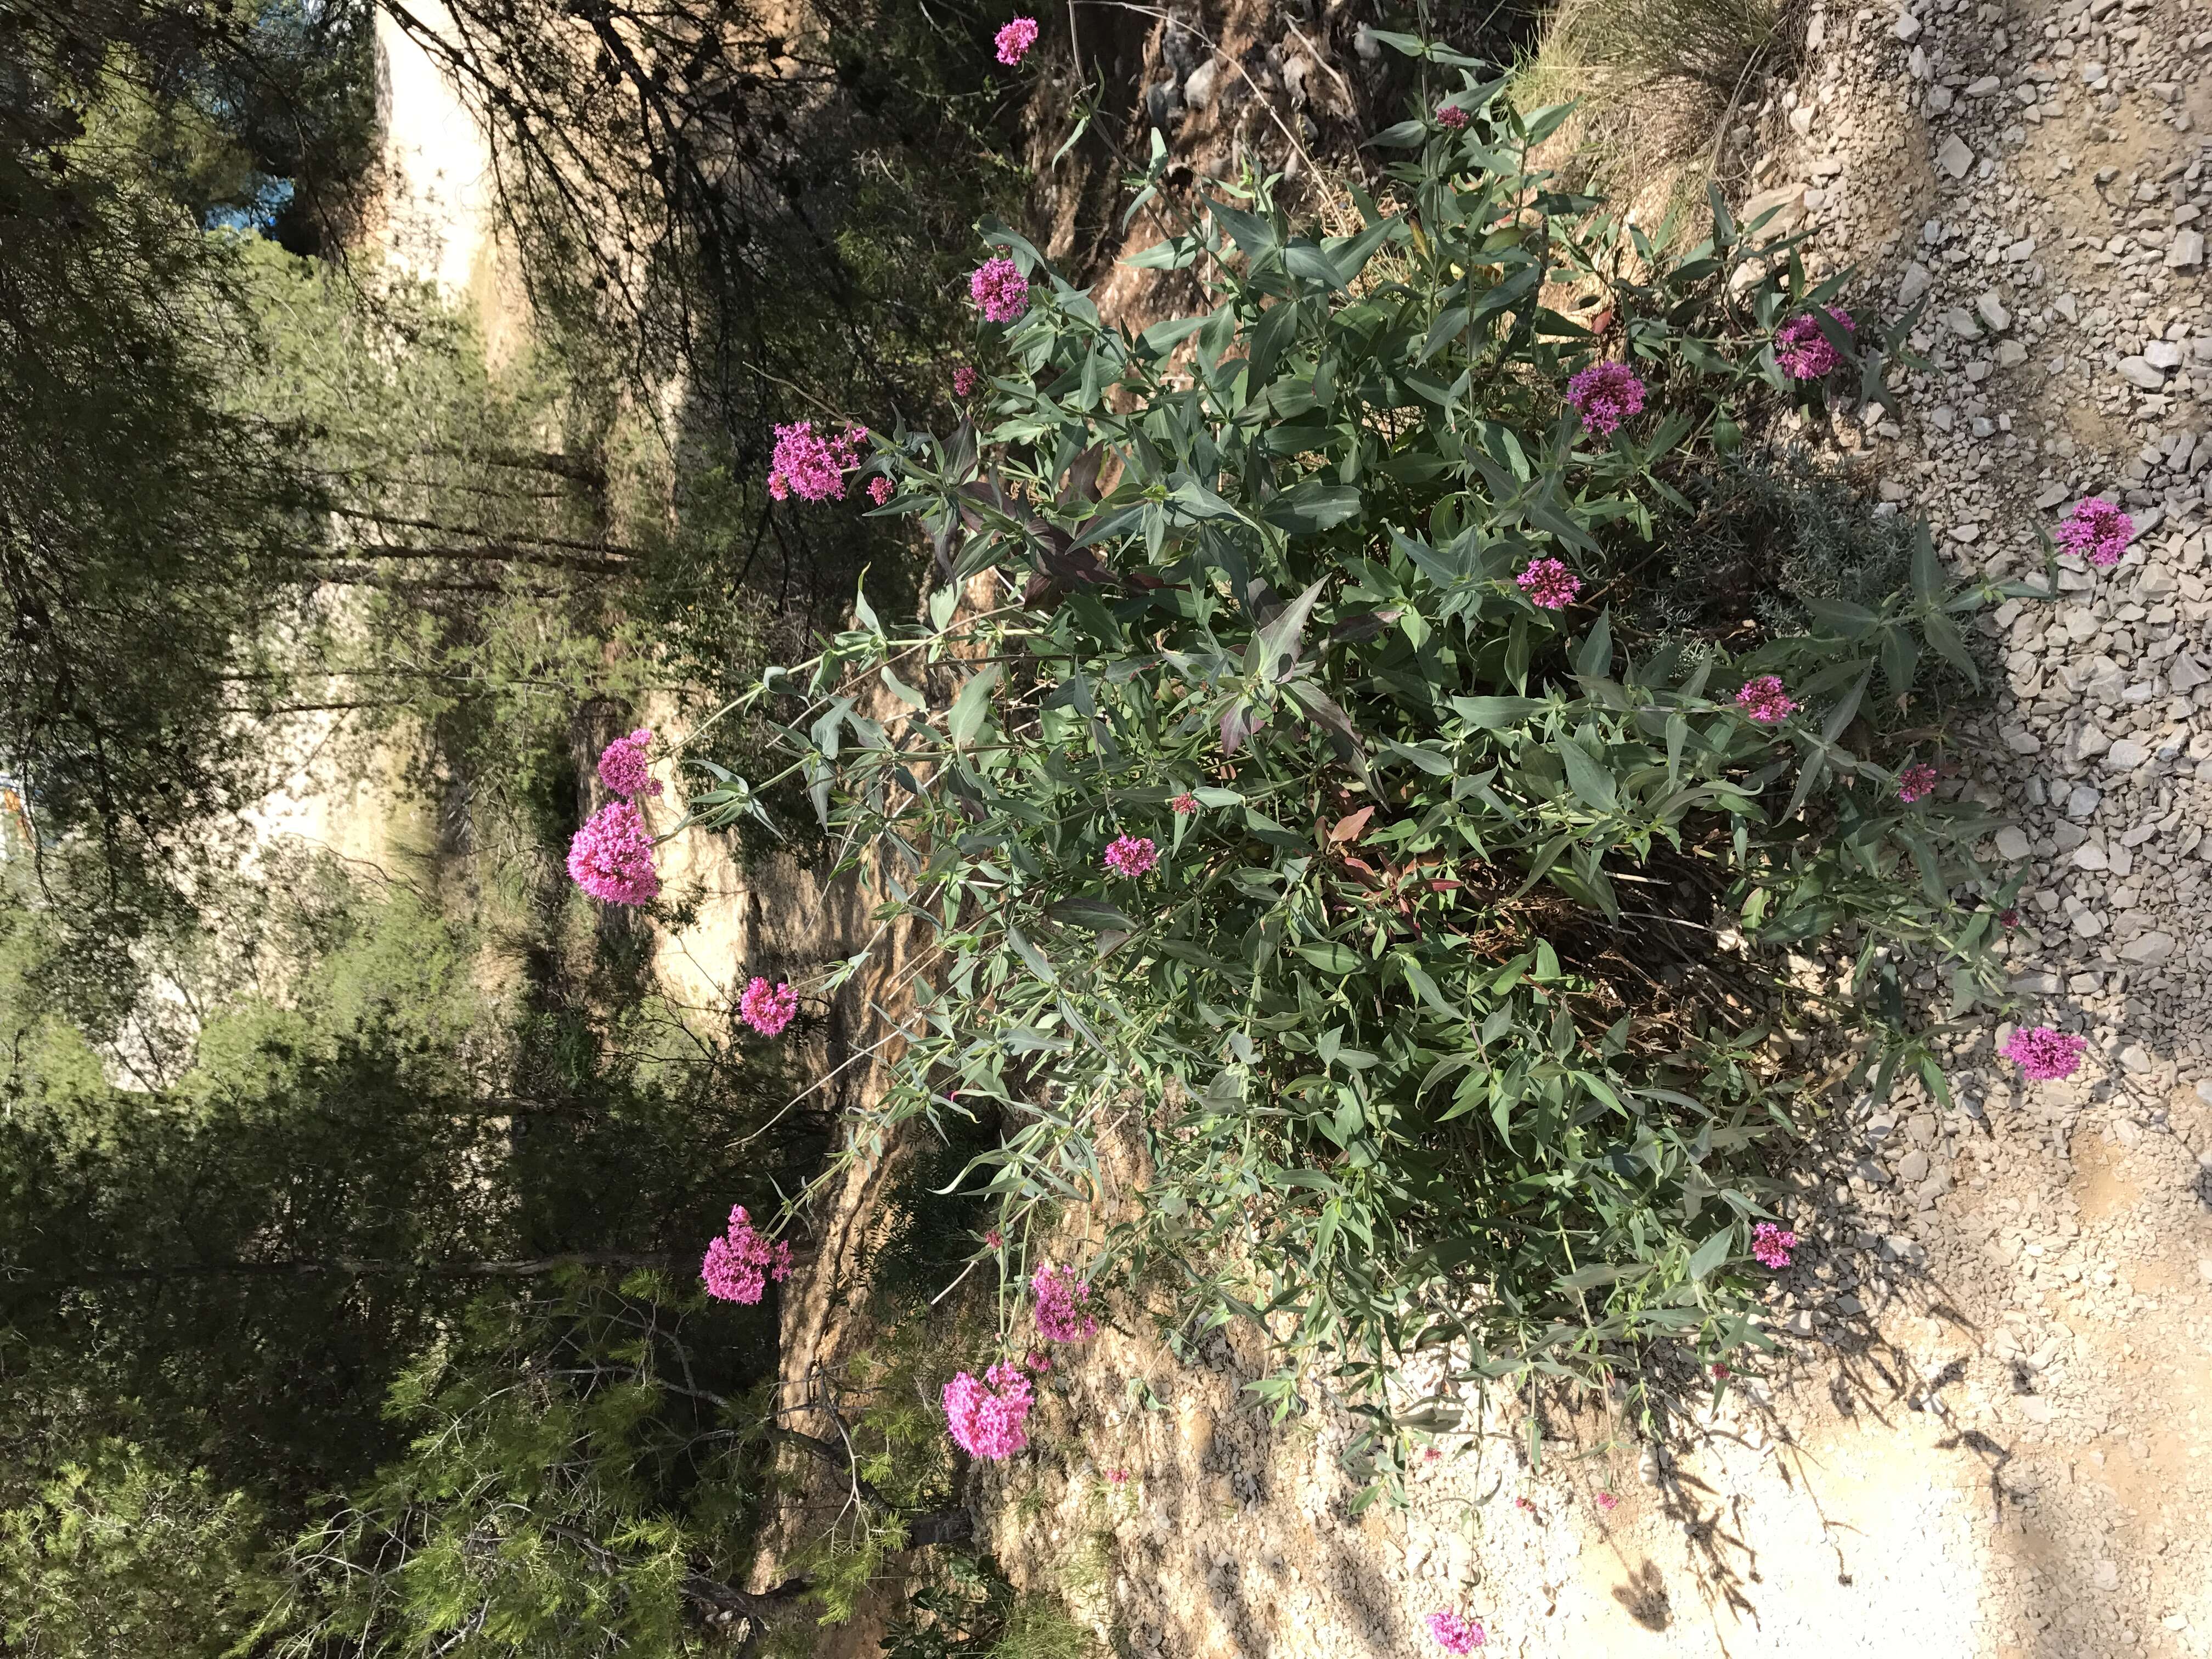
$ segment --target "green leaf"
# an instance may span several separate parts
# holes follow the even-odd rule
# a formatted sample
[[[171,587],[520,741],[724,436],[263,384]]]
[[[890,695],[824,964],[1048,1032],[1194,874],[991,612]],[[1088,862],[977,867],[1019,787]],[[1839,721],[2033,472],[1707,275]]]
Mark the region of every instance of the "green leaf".
[[[1248,351],[1247,398],[1256,398],[1273,379],[1284,349],[1296,338],[1299,319],[1299,307],[1296,301],[1283,301],[1266,309],[1251,333]]]
[[[1891,695],[1901,696],[1911,690],[1917,661],[1917,648],[1908,629],[1904,624],[1893,623],[1883,629],[1880,649],[1885,679]]]
[[[1406,55],[1417,58],[1427,56],[1430,50],[1429,43],[1418,34],[1370,29],[1369,33],[1371,39]]]
[[[1024,964],[1039,978],[1048,983],[1057,983],[1056,976],[1049,963],[1036,947],[1019,930],[1010,924],[1007,928],[1008,939]]]
[[[1100,900],[1079,896],[1060,898],[1048,907],[1047,913],[1054,921],[1093,932],[1109,930],[1133,932],[1136,924],[1115,906]]]
[[[1200,252],[1194,240],[1175,237],[1164,237],[1121,260],[1120,264],[1133,269],[1179,269],[1195,263]]]
[[[1382,130],[1366,141],[1368,146],[1382,148],[1419,148],[1426,137],[1427,128],[1424,122],[1415,119],[1401,122]],[[1370,31],[1378,39],[1382,38],[1381,33]]]
[[[965,748],[970,744],[989,716],[991,695],[1000,676],[998,665],[988,665],[968,679],[953,703],[948,720],[948,735],[955,748]]]
[[[1422,1000],[1437,1012],[1448,1017],[1456,1018],[1457,1011],[1445,1000],[1433,978],[1410,956],[1401,952],[1396,957],[1411,987]]]
[[[918,709],[927,708],[927,701],[921,693],[906,684],[885,664],[878,672],[886,689],[901,700]]]
[[[1322,971],[1339,976],[1346,976],[1360,970],[1368,960],[1336,941],[1325,940],[1317,943],[1302,944],[1295,947],[1297,954]]]
[[[1927,522],[1923,520],[1916,524],[1911,579],[1916,596],[1924,604],[1933,604],[1940,598],[1944,585],[1942,569]]]
[[[1219,224],[1226,229],[1239,248],[1255,261],[1281,246],[1279,238],[1273,225],[1255,216],[1208,198],[1206,203]]]
[[[1453,775],[1456,769],[1450,758],[1424,745],[1412,745],[1387,740],[1382,745],[1382,751],[1407,762],[1430,775],[1446,776]]]
[[[1688,1273],[1692,1282],[1701,1282],[1727,1261],[1732,1253],[1735,1231],[1732,1223],[1701,1243],[1688,1259]]]
[[[1261,673],[1278,682],[1287,679],[1303,652],[1302,632],[1328,578],[1317,580],[1288,605],[1256,635]]]
[[[1266,522],[1297,535],[1317,534],[1357,517],[1362,507],[1361,493],[1355,486],[1329,484],[1310,476],[1291,489],[1276,496],[1260,510],[1260,517]]]
[[[1204,325],[1209,319],[1202,315],[1199,316],[1167,319],[1147,328],[1139,339],[1139,347],[1152,357],[1164,358],[1170,355],[1176,345]]]
[[[1824,721],[1822,734],[1825,742],[1834,744],[1856,716],[1875,670],[1870,663],[1860,674],[1845,695],[1838,700]]]
[[[1489,731],[1507,731],[1547,706],[1543,702],[1529,698],[1495,696],[1476,697],[1452,696],[1449,701],[1453,709],[1473,726]]]
[[[1571,738],[1560,739],[1554,747],[1563,763],[1570,788],[1583,802],[1598,811],[1612,812],[1619,803],[1614,775],[1601,761],[1590,756],[1580,742]]]
[[[1876,613],[1856,605],[1838,599],[1814,597],[1805,599],[1806,607],[1819,623],[1848,640],[1861,638],[1875,628],[1881,620]]]
[[[1923,630],[1929,645],[1947,661],[1966,676],[1971,684],[1979,686],[1978,673],[1965,640],[1949,617],[1938,611],[1928,614],[1923,622]]]
[[[1610,672],[1613,656],[1609,609],[1601,614],[1579,647],[1575,659],[1577,674],[1587,678],[1602,678]]]

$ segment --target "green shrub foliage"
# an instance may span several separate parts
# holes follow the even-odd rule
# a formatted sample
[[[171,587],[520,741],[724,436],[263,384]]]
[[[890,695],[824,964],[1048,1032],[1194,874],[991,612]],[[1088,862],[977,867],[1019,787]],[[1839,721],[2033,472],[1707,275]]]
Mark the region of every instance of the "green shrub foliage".
[[[1904,588],[1874,605],[1807,594],[1796,633],[1738,618],[1648,632],[1641,584],[1693,577],[1698,557],[1687,485],[1719,471],[1785,397],[1876,396],[1899,330],[1822,325],[1846,361],[1827,386],[1794,383],[1775,357],[1776,332],[1836,295],[1714,206],[1712,235],[1671,253],[1528,164],[1560,111],[1522,118],[1449,52],[1407,42],[1456,75],[1463,131],[1426,115],[1387,131],[1398,211],[1358,196],[1366,228],[1344,238],[1296,234],[1262,182],[1192,214],[1134,263],[1188,273],[1202,305],[1137,333],[1113,328],[1003,225],[984,227],[1036,285],[1026,315],[983,330],[988,411],[946,438],[901,433],[873,462],[931,534],[944,579],[923,628],[886,627],[867,609],[808,671],[771,672],[763,686],[824,818],[940,954],[881,1124],[981,1114],[1003,1131],[969,1175],[999,1200],[1009,1239],[1044,1206],[1098,1195],[1105,1139],[1141,1133],[1147,1179],[1097,1237],[1090,1274],[1181,1272],[1198,1322],[1266,1314],[1285,1365],[1267,1387],[1287,1409],[1297,1367],[1316,1361],[1370,1399],[1412,1352],[1439,1346],[1461,1378],[1634,1370],[1667,1346],[1708,1358],[1759,1342],[1750,1243],[1773,1152],[1802,1127],[1806,1100],[1761,1054],[1775,1014],[1858,1026],[1879,1087],[1909,1064],[1941,1088],[1928,1030],[1907,1028],[1906,983],[1933,969],[1963,1020],[1998,987],[1985,955],[2008,890],[1967,852],[1986,822],[1969,803],[1899,799],[1904,769],[1941,758],[1945,695],[1974,676],[1960,619],[2015,588],[1949,586],[1923,530]],[[1647,388],[1647,407],[1608,438],[1585,433],[1565,382],[1601,356],[1626,361]],[[1816,995],[1765,973],[1760,945],[1835,950],[1848,969]],[[1573,568],[1577,602],[1540,609],[1515,578],[1547,557]],[[1755,721],[1736,694],[1771,674],[1797,706],[1784,722]],[[917,690],[957,648],[967,678],[939,712]],[[1105,854],[1123,836],[1156,843],[1157,868],[1116,875]],[[961,586],[997,572],[996,604],[952,628]],[[1157,155],[1144,194],[1176,207]]]

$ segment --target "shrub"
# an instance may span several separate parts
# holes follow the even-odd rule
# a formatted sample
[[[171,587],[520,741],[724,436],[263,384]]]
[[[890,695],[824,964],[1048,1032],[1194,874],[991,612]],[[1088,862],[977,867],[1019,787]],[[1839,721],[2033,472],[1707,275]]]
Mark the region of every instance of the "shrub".
[[[1266,1314],[1285,1364],[1261,1390],[1288,1410],[1298,1364],[1318,1360],[1368,1399],[1416,1351],[1441,1348],[1458,1378],[1609,1374],[1672,1344],[1710,1358],[1761,1344],[1750,1230],[1766,1215],[1764,1160],[1801,1127],[1806,1103],[1759,1059],[1772,1011],[1859,1029],[1880,1090],[1906,1064],[1942,1088],[1925,1033],[1907,1029],[1904,987],[1923,969],[1945,971],[1961,1016],[1998,988],[1984,952],[2008,892],[1966,850],[1987,822],[1968,804],[1898,799],[1899,776],[1946,712],[1917,672],[1923,649],[1972,677],[1957,618],[2016,588],[1949,588],[1923,528],[1905,588],[1870,605],[1808,594],[1802,628],[1637,627],[1646,580],[1696,568],[1686,488],[1724,467],[1748,422],[1797,387],[1774,364],[1777,327],[1830,301],[1786,251],[1747,245],[1715,197],[1712,237],[1674,260],[1526,162],[1559,112],[1530,121],[1462,73],[1463,131],[1425,115],[1375,140],[1414,152],[1391,173],[1411,212],[1363,203],[1364,230],[1321,240],[1294,233],[1257,182],[1137,259],[1192,273],[1207,307],[1133,334],[1112,329],[1014,233],[985,228],[1033,282],[1026,314],[981,332],[995,371],[986,415],[944,438],[902,432],[877,455],[952,577],[918,629],[888,628],[866,607],[807,672],[770,672],[755,702],[804,698],[782,729],[824,818],[880,876],[884,915],[932,931],[936,969],[878,1125],[995,1114],[1004,1139],[976,1163],[1013,1249],[1036,1206],[1105,1195],[1100,1144],[1125,1126],[1142,1134],[1151,1169],[1079,1269],[1094,1279],[1164,1265],[1182,1273],[1194,1320]],[[1793,994],[1723,943],[1729,934],[1846,957],[1848,995]],[[1601,441],[1566,399],[1571,374],[1606,354],[1633,369],[1644,404]],[[1874,394],[1895,337],[1865,321],[1830,339]],[[912,687],[956,646],[981,653],[950,709],[932,714]],[[988,570],[1024,586],[953,636],[957,585]],[[888,726],[860,712],[875,687],[916,711]],[[1389,36],[1462,71],[1469,59]]]

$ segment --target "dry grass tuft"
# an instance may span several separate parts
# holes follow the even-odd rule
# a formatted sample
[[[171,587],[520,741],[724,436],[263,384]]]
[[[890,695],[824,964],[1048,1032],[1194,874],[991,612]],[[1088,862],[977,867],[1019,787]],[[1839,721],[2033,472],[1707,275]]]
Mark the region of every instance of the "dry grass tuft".
[[[1564,0],[1547,22],[1535,52],[1516,70],[1511,94],[1522,111],[1571,101],[1579,107],[1553,141],[1567,167],[1637,212],[1638,222],[1656,226],[1670,209],[1702,197],[1711,167],[1715,137],[1761,70],[1773,68],[1785,46],[1786,0]]]

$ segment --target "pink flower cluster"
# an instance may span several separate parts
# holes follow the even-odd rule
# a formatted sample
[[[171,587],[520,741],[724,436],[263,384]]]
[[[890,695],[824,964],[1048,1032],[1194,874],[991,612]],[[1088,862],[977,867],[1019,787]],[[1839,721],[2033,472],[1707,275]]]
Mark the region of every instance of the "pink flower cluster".
[[[879,476],[872,479],[867,487],[868,495],[872,501],[879,507],[888,502],[894,493],[895,488],[891,479]]]
[[[1602,360],[1582,370],[1569,380],[1567,401],[1581,413],[1585,429],[1600,436],[1609,435],[1618,429],[1623,420],[1638,415],[1644,407],[1645,388],[1642,380],[1623,362]]]
[[[649,902],[660,892],[660,881],[652,859],[652,841],[636,806],[628,800],[617,800],[601,808],[574,836],[566,862],[571,878],[589,896],[604,902],[635,906]]]
[[[2060,548],[2081,556],[2101,568],[2116,564],[2134,535],[2135,527],[2131,516],[2116,505],[2096,496],[2077,502],[2055,533],[2054,540]]]
[[[658,797],[663,793],[662,784],[650,777],[645,756],[652,740],[649,729],[640,728],[605,746],[598,762],[598,775],[602,784],[613,794],[631,800],[640,796]]]
[[[1762,1221],[1754,1224],[1752,1241],[1752,1251],[1756,1259],[1770,1268],[1778,1270],[1790,1266],[1792,1251],[1798,1243],[1796,1234],[1773,1223]]]
[[[726,1234],[710,1242],[702,1263],[702,1276],[710,1296],[749,1305],[760,1303],[769,1278],[781,1283],[792,1273],[790,1245],[781,1240],[772,1245],[755,1231],[744,1206],[737,1206],[731,1211]]]
[[[795,990],[787,982],[779,982],[772,987],[764,977],[752,976],[739,999],[739,1018],[756,1032],[767,1036],[777,1036],[787,1027],[795,1014],[798,999]]]
[[[963,1370],[944,1387],[942,1400],[952,1439],[970,1455],[990,1461],[999,1461],[1023,1449],[1028,1444],[1024,1425],[1033,1402],[1032,1385],[1018,1366],[996,1363],[989,1367],[982,1381]]]
[[[1486,1644],[1486,1633],[1480,1622],[1470,1621],[1454,1610],[1437,1610],[1428,1614],[1425,1622],[1433,1639],[1447,1651],[1457,1655],[1465,1655]]]
[[[1177,816],[1185,817],[1194,816],[1200,810],[1200,805],[1193,793],[1187,791],[1172,799],[1170,804],[1172,811]]]
[[[865,428],[850,425],[834,437],[816,431],[811,419],[775,426],[776,440],[768,483],[772,498],[782,501],[794,493],[807,501],[842,500],[845,493],[845,474],[859,464],[860,450],[869,436]]]
[[[1843,357],[1812,315],[1808,314],[1791,319],[1777,332],[1777,360],[1788,374],[1798,380],[1819,380],[1842,365]],[[1831,320],[1847,335],[1855,332],[1855,325],[1848,313],[1832,307],[1824,308]]]
[[[1017,17],[1002,27],[994,36],[997,60],[1008,67],[1017,66],[1036,42],[1039,34],[1039,26],[1032,18]]]
[[[1939,775],[1935,765],[1923,763],[1907,767],[1899,775],[1898,791],[1899,799],[1908,805],[1915,803],[1931,793],[1939,780]]]
[[[2004,1056],[2020,1066],[2029,1081],[2058,1080],[2070,1077],[2078,1070],[2087,1045],[2087,1039],[2076,1035],[2062,1033],[2046,1025],[2018,1029],[2002,1050]]]
[[[1468,125],[1469,118],[1467,110],[1455,104],[1447,101],[1437,106],[1434,112],[1436,120],[1444,128],[1455,131],[1463,130]]]
[[[979,371],[970,365],[962,364],[954,372],[952,383],[955,395],[964,398],[973,394],[982,384],[982,378]]]
[[[1010,322],[1022,316],[1029,303],[1030,284],[1010,258],[998,257],[989,259],[970,274],[970,298],[987,321]]]
[[[1071,1343],[1086,1340],[1097,1333],[1097,1320],[1087,1311],[1089,1285],[1076,1279],[1071,1269],[1042,1267],[1032,1278],[1036,1319],[1040,1332],[1052,1342]]]
[[[1753,678],[1739,690],[1735,701],[1739,710],[1758,725],[1778,725],[1796,711],[1799,705],[1788,694],[1779,677],[1770,674]]]
[[[1547,609],[1561,609],[1571,604],[1580,591],[1581,582],[1561,560],[1553,556],[1534,560],[1516,577],[1516,584],[1536,607]]]
[[[1617,1507],[1620,1501],[1616,1496],[1608,1491],[1601,1491],[1595,1494],[1595,1502],[1601,1511],[1608,1513]]]
[[[1103,856],[1104,867],[1114,873],[1130,878],[1142,878],[1157,866],[1158,857],[1157,845],[1150,837],[1124,836],[1119,837],[1109,846]]]

